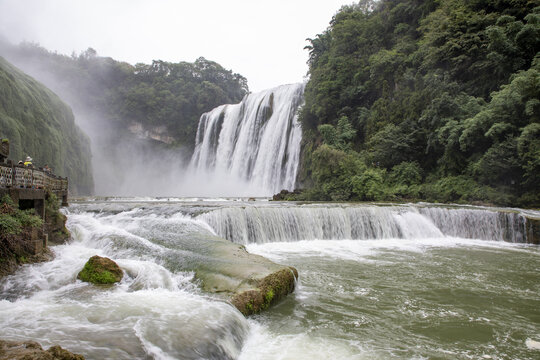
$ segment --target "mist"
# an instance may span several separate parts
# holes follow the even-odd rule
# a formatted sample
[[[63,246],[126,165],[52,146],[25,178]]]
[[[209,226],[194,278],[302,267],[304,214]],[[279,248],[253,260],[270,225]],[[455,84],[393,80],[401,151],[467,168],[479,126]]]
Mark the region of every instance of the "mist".
[[[185,168],[190,156],[190,149],[179,147],[172,148],[161,142],[139,136],[128,129],[121,128],[105,114],[98,109],[89,107],[85,98],[88,94],[75,92],[68,80],[63,80],[53,73],[47,65],[31,57],[22,56],[16,52],[16,46],[3,42],[0,48],[0,55],[5,58],[26,73],[42,83],[53,91],[65,102],[70,106],[74,114],[76,123],[90,139],[92,152],[92,164],[95,189],[94,194],[100,196],[166,196],[171,194],[185,174]]]
[[[325,28],[332,16],[341,6],[351,2],[338,0],[318,4],[304,3],[280,3],[263,11],[252,2],[241,1],[224,6],[220,1],[190,6],[166,0],[156,2],[132,1],[77,3],[66,1],[49,2],[28,0],[21,2],[7,0],[0,5],[0,41],[0,55],[51,89],[72,108],[77,125],[87,134],[91,142],[93,175],[96,196],[241,196],[272,195],[268,189],[262,189],[247,181],[246,177],[213,171],[190,171],[190,160],[193,152],[194,132],[186,128],[185,134],[193,134],[189,141],[171,137],[166,126],[153,119],[148,120],[151,126],[121,114],[127,111],[117,110],[119,116],[114,118],[101,107],[87,100],[101,91],[100,81],[111,81],[107,70],[94,72],[88,87],[82,89],[41,59],[16,51],[19,41],[29,41],[57,54],[73,57],[96,56],[96,50],[102,60],[112,55],[120,66],[142,62],[147,63],[159,58],[175,61],[206,56],[248,77],[254,92],[286,83],[302,82],[307,70],[307,53],[303,49],[307,37],[313,37]],[[199,116],[218,105],[239,102],[242,96],[231,99],[222,99],[212,106],[200,110],[190,126],[196,128]],[[101,21],[98,27],[95,21],[98,17]]]

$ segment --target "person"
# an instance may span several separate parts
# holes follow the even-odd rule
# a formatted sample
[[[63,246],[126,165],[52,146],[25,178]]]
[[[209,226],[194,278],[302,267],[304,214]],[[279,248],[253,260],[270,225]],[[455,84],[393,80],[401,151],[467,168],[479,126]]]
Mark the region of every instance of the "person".
[[[24,163],[24,166],[29,167],[33,167],[32,162],[32,158],[29,156],[27,156]]]
[[[46,173],[51,173],[51,169],[49,168],[48,164],[46,164],[43,169]]]
[[[18,163],[19,166],[23,166],[24,165],[23,161],[20,160]]]

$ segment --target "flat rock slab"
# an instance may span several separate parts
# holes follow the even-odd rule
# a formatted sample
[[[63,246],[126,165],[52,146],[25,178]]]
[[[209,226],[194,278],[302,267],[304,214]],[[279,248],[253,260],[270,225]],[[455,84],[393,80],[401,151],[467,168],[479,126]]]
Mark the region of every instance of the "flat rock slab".
[[[298,273],[295,268],[277,264],[261,256],[248,253],[243,245],[236,244],[218,237],[207,237],[197,242],[198,246],[190,249],[191,252],[204,252],[204,256],[194,262],[193,267],[196,277],[201,280],[203,290],[221,295],[226,298],[243,314],[247,316],[264,310],[281,299],[288,294],[294,291]]]

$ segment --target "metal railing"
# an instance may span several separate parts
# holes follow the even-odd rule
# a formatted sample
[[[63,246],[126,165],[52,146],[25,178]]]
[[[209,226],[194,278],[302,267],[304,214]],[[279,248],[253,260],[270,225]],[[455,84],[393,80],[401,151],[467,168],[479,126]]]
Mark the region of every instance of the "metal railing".
[[[44,189],[48,189],[57,192],[68,191],[68,179],[57,176],[49,172],[43,170],[30,168],[25,166],[15,165],[0,164],[0,188],[21,188]]]

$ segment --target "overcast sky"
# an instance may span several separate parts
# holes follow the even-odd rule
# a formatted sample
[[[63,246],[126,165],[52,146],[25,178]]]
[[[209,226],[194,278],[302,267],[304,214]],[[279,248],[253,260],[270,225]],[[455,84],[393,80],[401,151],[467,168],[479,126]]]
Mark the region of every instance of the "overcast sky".
[[[191,62],[201,56],[219,63],[223,66],[247,77],[251,91],[258,91],[278,85],[303,81],[307,68],[306,61],[309,53],[302,49],[308,44],[304,39],[314,37],[326,29],[332,17],[342,5],[351,4],[353,0],[276,0],[272,1],[246,0],[190,0],[0,0],[0,34],[15,43],[25,40],[39,43],[45,48],[69,55],[74,51],[78,53],[90,47],[94,48],[100,56],[107,56],[134,64],[138,62],[150,63],[154,58],[172,62],[187,61]]]

